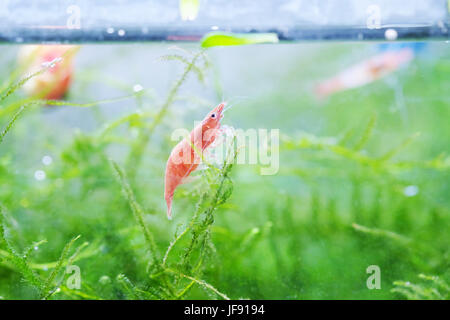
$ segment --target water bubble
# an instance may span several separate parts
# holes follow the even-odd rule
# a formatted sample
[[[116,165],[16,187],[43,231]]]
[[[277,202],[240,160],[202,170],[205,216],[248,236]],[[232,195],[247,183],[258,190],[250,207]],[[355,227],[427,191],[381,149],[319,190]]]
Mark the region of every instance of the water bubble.
[[[45,155],[42,159],[42,163],[47,166],[51,164],[52,162],[53,161],[51,156],[47,155]]]
[[[35,170],[34,176],[36,180],[41,181],[45,179],[46,177],[46,175],[44,171],[42,170],[37,170],[36,172]]]
[[[403,191],[404,195],[408,197],[412,197],[418,194],[419,190],[418,186],[412,185],[405,187]]]
[[[118,35],[122,37],[123,36],[125,35],[125,30],[121,29],[119,30],[118,31]]]
[[[143,86],[139,84],[135,84],[133,87],[133,91],[137,93],[138,92],[142,91],[143,90]]]
[[[141,30],[143,34],[147,34],[149,31],[150,30],[146,27],[143,27]]]
[[[35,245],[34,250],[38,250],[39,249],[37,245],[36,247]]]
[[[396,30],[391,28],[390,28],[385,31],[385,36],[386,40],[392,41],[397,40],[398,34]]]
[[[217,26],[212,26],[211,29],[213,30],[217,30],[220,28]]]
[[[109,34],[113,34],[114,32],[114,28],[112,27],[108,27],[107,30],[108,35]]]

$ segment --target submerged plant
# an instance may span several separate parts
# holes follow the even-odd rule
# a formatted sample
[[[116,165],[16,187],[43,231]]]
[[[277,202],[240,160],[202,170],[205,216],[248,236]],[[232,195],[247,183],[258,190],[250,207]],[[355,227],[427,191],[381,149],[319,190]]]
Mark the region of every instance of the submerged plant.
[[[380,83],[376,89],[355,89],[350,97],[344,92],[318,106],[302,88],[303,83],[312,88],[313,70],[335,60],[339,50],[314,56],[314,63],[276,69],[280,78],[259,94],[254,105],[250,102],[231,115],[233,122],[243,127],[281,127],[280,170],[276,176],[259,176],[253,166],[233,166],[234,148],[229,149],[229,159],[214,167],[207,158],[194,183],[178,187],[176,195],[177,213],[174,221],[166,221],[163,194],[164,166],[173,144],[169,136],[170,131],[203,114],[214,103],[206,97],[222,98],[230,80],[247,92],[265,79],[266,65],[248,68],[247,72],[258,72],[248,82],[247,75],[230,70],[222,77],[222,65],[214,65],[214,80],[209,68],[219,55],[176,48],[176,53],[163,56],[156,61],[178,65],[180,73],[167,91],[158,91],[102,73],[103,65],[78,71],[69,102],[21,97],[19,88],[28,80],[6,74],[0,88],[0,202],[2,206],[0,241],[0,297],[8,299],[25,298],[70,299],[211,299],[246,298],[264,299],[373,298],[448,298],[448,239],[449,215],[447,194],[450,160],[445,148],[448,144],[447,106],[441,82],[447,80],[448,63],[415,62],[425,78],[414,76],[405,80],[406,103],[414,118],[410,125],[400,128],[391,91]],[[380,265],[384,290],[367,290],[365,270],[369,264]],[[110,99],[92,98],[82,87],[106,86],[125,92]],[[80,289],[69,287],[63,269],[72,264],[80,265],[82,278]],[[415,279],[417,272],[438,275],[439,282],[425,279],[393,282],[397,279]],[[201,89],[202,97],[193,96],[196,89]],[[185,85],[192,80],[201,87]],[[299,75],[312,74],[299,80]],[[56,108],[40,108],[49,104]],[[411,92],[421,93],[411,98]]]
[[[14,247],[8,235],[8,229],[5,222],[6,216],[3,208],[0,205],[0,241],[5,244],[6,254],[2,255],[5,260],[10,263],[16,270],[20,272],[24,280],[35,288],[41,300],[42,299],[49,299],[59,288],[63,279],[61,276],[62,268],[72,264],[80,253],[88,244],[87,242],[79,246],[72,255],[69,255],[72,247],[76,240],[81,236],[77,236],[67,243],[62,252],[60,257],[56,263],[52,268],[53,269],[50,274],[46,279],[40,276],[32,265],[29,260],[31,253],[36,250],[41,245],[47,241],[43,240],[34,243],[26,249],[20,254]]]
[[[446,300],[450,299],[450,288],[446,281],[442,279],[437,276],[433,276],[421,274],[418,276],[422,280],[420,284],[418,283],[412,283],[408,281],[395,281],[394,284],[395,288],[391,289],[392,292],[397,293],[411,300]]]
[[[202,275],[203,265],[214,247],[211,241],[211,227],[214,221],[214,213],[218,207],[225,203],[231,195],[233,188],[230,176],[231,171],[236,155],[236,150],[229,150],[228,158],[223,164],[221,168],[211,167],[204,173],[205,181],[207,185],[198,202],[193,216],[183,231],[175,235],[175,239],[170,243],[162,259],[151,231],[147,227],[141,206],[137,203],[133,192],[128,183],[122,168],[115,162],[111,161],[112,167],[122,188],[123,193],[148,244],[151,259],[148,268],[153,290],[147,291],[135,287],[124,275],[120,276],[120,280],[128,292],[132,293],[133,298],[143,298],[135,292],[141,291],[149,296],[162,297],[169,299],[179,299],[186,295],[194,283],[224,299],[229,299],[227,295],[223,294],[211,285],[198,278]],[[177,244],[183,241],[190,233],[191,237],[187,244],[178,261],[172,261],[170,257]],[[190,280],[186,285],[183,280]]]

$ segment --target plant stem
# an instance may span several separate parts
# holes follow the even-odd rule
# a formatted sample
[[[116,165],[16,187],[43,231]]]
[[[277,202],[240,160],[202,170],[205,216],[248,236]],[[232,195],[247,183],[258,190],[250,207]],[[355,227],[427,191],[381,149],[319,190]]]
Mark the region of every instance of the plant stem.
[[[129,154],[126,167],[130,179],[133,181],[142,160],[145,148],[149,141],[156,127],[160,124],[173,102],[174,102],[179,89],[186,79],[190,72],[194,69],[196,61],[203,53],[203,51],[199,51],[193,58],[191,62],[187,65],[182,75],[175,83],[169,92],[165,101],[159,111],[154,118],[149,128],[141,130],[137,141],[133,145]]]

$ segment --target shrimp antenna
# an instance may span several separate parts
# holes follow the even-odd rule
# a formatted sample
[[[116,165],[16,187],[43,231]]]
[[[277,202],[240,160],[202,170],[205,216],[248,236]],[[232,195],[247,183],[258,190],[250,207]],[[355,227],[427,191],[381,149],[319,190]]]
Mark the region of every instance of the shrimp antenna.
[[[234,100],[233,103],[228,104],[228,101],[221,100],[223,101],[227,104],[223,111],[223,113],[234,106],[235,105],[243,100],[247,100],[250,98],[247,96],[236,96],[232,98],[234,99],[230,99],[230,100]]]
[[[222,113],[224,113],[236,104],[226,104],[226,106],[223,110]]]

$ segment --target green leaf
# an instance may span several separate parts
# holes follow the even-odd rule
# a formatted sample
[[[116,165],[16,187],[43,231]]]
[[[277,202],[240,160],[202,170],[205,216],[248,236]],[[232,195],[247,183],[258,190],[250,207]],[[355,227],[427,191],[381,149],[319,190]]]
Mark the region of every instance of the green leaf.
[[[212,32],[205,35],[201,41],[201,47],[206,48],[217,46],[223,46],[244,45],[248,44],[271,43],[277,43],[279,40],[277,34],[273,33],[250,33],[248,34],[238,33]]]

